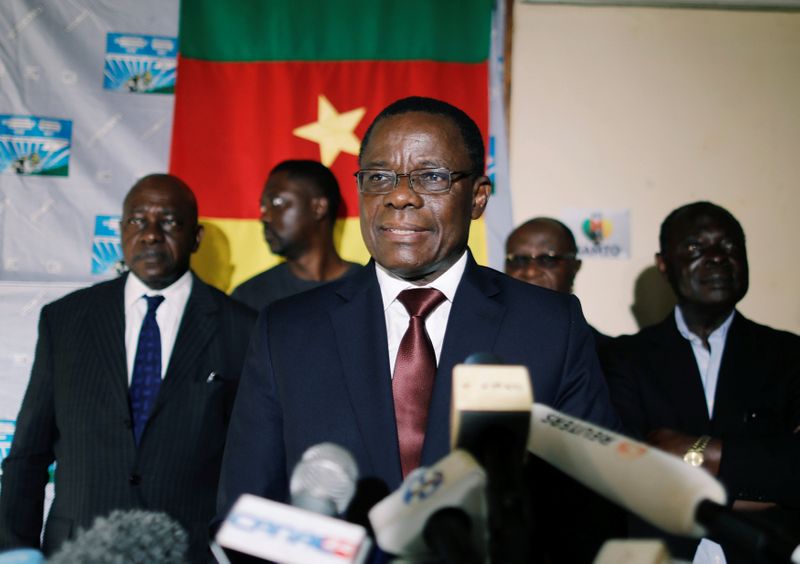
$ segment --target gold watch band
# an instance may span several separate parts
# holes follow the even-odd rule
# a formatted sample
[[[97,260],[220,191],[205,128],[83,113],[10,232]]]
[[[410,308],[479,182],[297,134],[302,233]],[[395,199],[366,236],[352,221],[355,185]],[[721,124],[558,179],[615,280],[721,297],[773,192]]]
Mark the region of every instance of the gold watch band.
[[[701,466],[704,461],[704,451],[711,439],[711,437],[707,435],[702,435],[696,440],[683,456],[684,461],[692,466]]]

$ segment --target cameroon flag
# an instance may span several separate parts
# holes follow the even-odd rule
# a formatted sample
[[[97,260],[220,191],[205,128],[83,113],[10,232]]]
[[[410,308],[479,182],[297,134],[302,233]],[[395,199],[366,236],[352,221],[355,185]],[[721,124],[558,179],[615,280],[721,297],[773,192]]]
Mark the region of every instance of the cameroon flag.
[[[386,105],[400,98],[413,95],[441,98],[461,108],[475,120],[488,140],[488,69],[492,0],[182,0],[180,10],[179,53],[170,170],[190,184],[197,196],[206,235],[192,266],[204,280],[226,291],[278,261],[267,248],[258,219],[260,194],[269,170],[280,161],[291,158],[319,160],[334,171],[344,196],[336,233],[337,246],[344,258],[363,263],[369,258],[361,238],[358,220],[358,196],[353,173],[358,169],[357,156],[361,140],[370,122]],[[473,223],[470,244],[479,261],[485,262],[486,248],[483,221]]]

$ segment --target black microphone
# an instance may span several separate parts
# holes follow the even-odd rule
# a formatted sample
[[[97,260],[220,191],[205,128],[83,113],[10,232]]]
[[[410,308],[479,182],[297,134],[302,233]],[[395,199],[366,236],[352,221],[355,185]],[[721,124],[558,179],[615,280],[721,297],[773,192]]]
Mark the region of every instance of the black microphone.
[[[526,367],[502,366],[498,357],[492,353],[474,353],[467,358],[468,364],[457,365],[453,370],[452,419],[451,429],[453,447],[464,449],[473,454],[486,471],[490,562],[521,563],[529,562],[529,545],[527,541],[532,526],[523,464],[525,459],[530,428],[530,412],[533,401],[530,379]]]
[[[432,514],[427,520],[423,529],[423,537],[426,543],[437,556],[446,564],[482,564],[483,560],[476,551],[472,542],[473,528],[472,520],[464,509],[457,507],[445,507]]]
[[[800,545],[783,536],[780,532],[763,524],[756,522],[741,512],[735,511],[731,508],[705,499],[698,504],[695,514],[696,521],[705,527],[713,540],[733,546],[743,553],[749,553],[760,562],[786,563],[787,562],[800,563]]]
[[[391,491],[384,480],[374,477],[365,477],[358,480],[356,484],[355,493],[345,513],[345,519],[349,522],[365,527],[370,537],[374,539],[375,535],[374,530],[368,516],[369,511],[377,504],[389,495]]]
[[[114,564],[120,562],[156,562],[168,564],[185,564],[188,545],[188,535],[178,523],[164,513],[140,510],[115,510],[107,517],[97,517],[89,529],[80,531],[74,540],[68,541],[46,562],[50,564],[72,564],[78,562],[91,562],[95,564]]]

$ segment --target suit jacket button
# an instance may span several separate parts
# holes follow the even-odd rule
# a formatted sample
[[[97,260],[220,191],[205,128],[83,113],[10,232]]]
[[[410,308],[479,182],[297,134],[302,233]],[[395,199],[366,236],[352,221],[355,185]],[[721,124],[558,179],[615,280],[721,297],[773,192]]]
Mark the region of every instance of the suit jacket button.
[[[126,428],[127,429],[132,429],[132,421],[129,419],[125,419],[124,421],[124,425]]]
[[[129,476],[129,483],[135,486],[139,485],[141,482],[141,476],[137,474],[134,473]]]

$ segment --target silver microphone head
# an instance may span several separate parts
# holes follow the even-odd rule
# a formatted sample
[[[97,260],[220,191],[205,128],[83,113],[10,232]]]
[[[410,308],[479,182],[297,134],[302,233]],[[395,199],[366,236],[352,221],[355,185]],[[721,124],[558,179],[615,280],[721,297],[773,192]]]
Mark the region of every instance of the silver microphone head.
[[[331,515],[343,514],[354,496],[358,474],[356,462],[347,450],[333,443],[321,443],[309,448],[295,467],[290,480],[290,489],[292,505],[320,513]]]

